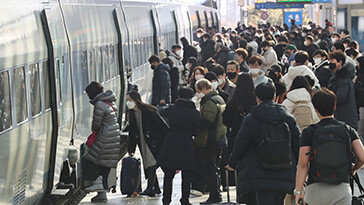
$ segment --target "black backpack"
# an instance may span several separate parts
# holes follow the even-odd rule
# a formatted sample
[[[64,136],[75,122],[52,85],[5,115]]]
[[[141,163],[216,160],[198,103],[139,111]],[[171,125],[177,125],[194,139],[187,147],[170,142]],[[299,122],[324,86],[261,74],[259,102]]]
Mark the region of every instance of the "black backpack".
[[[258,139],[259,140],[258,149],[258,156],[262,166],[267,169],[273,169],[277,170],[282,169],[288,169],[293,166],[291,150],[291,136],[289,127],[287,123],[278,121],[274,122],[266,123],[268,122],[262,122],[260,135]]]
[[[353,156],[351,149],[351,142],[350,137],[347,132],[344,123],[339,123],[341,124],[321,127],[317,128],[314,132],[310,156],[310,176],[313,181],[317,182],[321,182],[333,184],[339,184],[343,182],[347,182],[351,174],[351,168]]]

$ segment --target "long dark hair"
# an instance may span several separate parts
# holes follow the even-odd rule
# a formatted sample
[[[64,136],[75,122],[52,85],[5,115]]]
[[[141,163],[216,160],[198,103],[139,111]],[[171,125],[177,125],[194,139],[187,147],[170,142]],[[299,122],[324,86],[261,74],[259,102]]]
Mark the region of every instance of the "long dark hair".
[[[256,105],[257,105],[256,98],[254,91],[254,83],[252,78],[250,74],[246,73],[240,73],[237,80],[237,85],[233,95],[227,104],[227,107],[232,108],[243,108],[244,112],[250,112],[251,108]]]
[[[132,91],[128,93],[129,97],[136,102],[137,107],[141,110],[149,109],[156,110],[156,109],[157,108],[152,105],[147,104],[142,101],[141,98],[140,94],[136,91]]]
[[[307,80],[306,77],[302,76],[297,76],[293,81],[291,86],[288,92],[289,92],[296,89],[304,88],[308,91],[311,96],[312,96],[312,88],[310,84]]]

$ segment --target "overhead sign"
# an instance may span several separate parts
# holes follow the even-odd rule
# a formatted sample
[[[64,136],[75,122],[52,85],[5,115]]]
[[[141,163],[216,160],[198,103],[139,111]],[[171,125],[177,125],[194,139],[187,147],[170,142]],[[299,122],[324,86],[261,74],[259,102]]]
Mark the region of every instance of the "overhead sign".
[[[295,19],[295,23],[297,26],[301,24],[302,26],[302,20],[303,22],[302,15],[302,11],[297,11],[299,12],[285,12],[285,22],[289,27],[290,29],[291,27],[291,19]]]
[[[302,4],[308,3],[312,3],[312,0],[278,0],[275,2],[279,3],[283,3],[287,4],[294,3],[292,4],[297,3],[302,3],[300,4],[304,3]]]
[[[312,0],[312,3],[332,3],[332,0]]]
[[[260,17],[261,17],[262,20],[264,20],[268,19],[269,15],[267,14],[269,13],[263,12]]]
[[[295,8],[304,8],[304,4],[285,4],[269,3],[255,3],[255,9],[284,9],[288,8],[286,9]]]

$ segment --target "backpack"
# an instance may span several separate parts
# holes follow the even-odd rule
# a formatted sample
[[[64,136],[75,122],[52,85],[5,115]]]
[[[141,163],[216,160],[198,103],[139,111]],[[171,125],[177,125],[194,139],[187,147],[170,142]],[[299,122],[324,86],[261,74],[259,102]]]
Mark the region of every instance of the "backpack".
[[[260,161],[263,168],[270,169],[278,170],[283,169],[288,169],[293,166],[291,150],[291,136],[289,127],[287,123],[283,122],[275,121],[277,122],[262,122],[260,135],[258,138],[259,142],[258,147],[258,157]]]
[[[343,182],[348,182],[349,177],[351,174],[351,170],[353,155],[351,149],[351,141],[349,136],[346,130],[344,123],[339,122],[339,125],[333,125],[321,127],[317,128],[314,132],[310,156],[310,176],[313,181],[317,182],[321,182],[333,184],[339,184]]]
[[[301,101],[295,103],[291,114],[293,115],[301,131],[306,128],[310,125],[314,123],[314,120],[311,108],[308,103],[308,102]]]

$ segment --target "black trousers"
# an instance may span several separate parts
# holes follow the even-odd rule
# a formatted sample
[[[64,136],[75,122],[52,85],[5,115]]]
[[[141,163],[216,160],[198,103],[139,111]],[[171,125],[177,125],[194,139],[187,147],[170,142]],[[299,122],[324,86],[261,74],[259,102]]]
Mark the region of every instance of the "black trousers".
[[[256,195],[257,205],[268,205],[266,204],[273,205],[283,205],[284,203],[284,199],[286,195],[286,193],[275,191],[265,190],[261,190],[263,191],[256,191],[255,193]]]
[[[215,153],[209,149],[207,148],[196,148],[196,154],[197,168],[194,174],[193,185],[192,189],[203,191],[206,183],[207,187],[207,191],[210,193],[210,197],[215,197],[220,196],[219,184],[219,179],[217,163],[217,153]]]
[[[108,167],[103,166],[94,164],[94,163],[86,159],[82,159],[81,161],[82,173],[83,174],[82,176],[83,180],[94,181],[101,175],[103,178],[103,183],[104,189],[108,189],[109,188],[107,183],[108,179],[109,171],[110,173],[110,168]]]
[[[173,183],[173,179],[176,173],[176,170],[174,169],[163,168],[164,176],[163,195],[163,204],[169,204],[171,201],[172,189]],[[182,196],[181,200],[180,200],[182,204],[185,203],[187,204],[189,202],[190,188],[190,187],[193,171],[189,170],[182,170]]]

